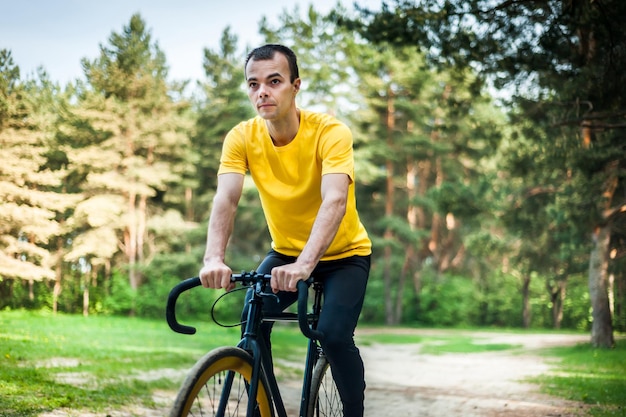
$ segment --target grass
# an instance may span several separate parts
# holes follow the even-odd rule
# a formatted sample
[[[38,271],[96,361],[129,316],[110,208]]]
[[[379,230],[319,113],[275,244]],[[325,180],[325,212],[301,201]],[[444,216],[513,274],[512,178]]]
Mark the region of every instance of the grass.
[[[220,328],[209,322],[189,323],[199,328],[195,336],[180,335],[171,331],[164,320],[151,320],[116,317],[86,317],[60,314],[55,316],[45,312],[1,311],[0,316],[0,417],[26,417],[61,408],[84,409],[97,412],[134,403],[150,407],[153,403],[152,392],[157,389],[177,390],[185,373],[204,353],[217,346],[236,344],[239,339],[239,330],[234,328]],[[304,352],[303,338],[294,331],[278,331],[274,340],[275,353],[283,357],[290,357]],[[147,381],[142,380],[141,375],[156,369],[180,369],[180,379],[163,378]],[[302,345],[301,351],[292,347]]]
[[[626,416],[626,340],[620,339],[614,349],[598,349],[586,344],[569,347],[560,347],[547,350],[543,352],[558,364],[559,370],[558,374],[541,376],[533,381],[540,384],[545,392],[560,397],[583,402],[592,405],[589,411],[590,415],[596,417],[607,417]]]
[[[475,353],[506,350],[510,350],[520,347],[520,345],[505,344],[499,343],[483,343],[480,338],[465,335],[465,330],[453,330],[446,331],[446,335],[429,335],[429,336],[410,334],[396,333],[387,333],[369,334],[361,338],[360,342],[366,345],[371,343],[394,344],[419,344],[419,352],[425,354],[438,355],[448,353]]]
[[[59,409],[86,410],[102,414],[134,403],[149,407],[154,405],[152,394],[158,390],[176,391],[186,372],[198,358],[214,347],[235,344],[239,339],[239,330],[235,328],[220,328],[207,320],[188,323],[198,328],[197,334],[192,336],[179,335],[171,331],[164,320],[152,320],[116,317],[56,315],[44,312],[0,311],[0,417],[29,417]],[[614,350],[597,350],[585,345],[550,349],[542,352],[560,368],[558,374],[548,374],[535,379],[545,392],[560,397],[592,404],[588,415],[593,417],[626,416],[626,341],[621,340]],[[414,344],[422,354],[473,353],[520,349],[517,345],[487,343],[481,338],[465,331],[425,332],[419,335],[386,329],[380,332],[371,329],[358,335],[358,344]],[[296,326],[277,325],[272,337],[279,377],[294,374],[293,364],[303,363],[305,343]],[[178,370],[181,377],[165,377],[154,379],[141,378],[149,372],[164,369]]]

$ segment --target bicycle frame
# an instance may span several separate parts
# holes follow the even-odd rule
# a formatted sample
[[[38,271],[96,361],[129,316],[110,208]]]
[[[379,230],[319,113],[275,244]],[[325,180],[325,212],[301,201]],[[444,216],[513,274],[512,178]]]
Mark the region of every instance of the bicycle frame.
[[[270,275],[258,275],[254,272],[233,275],[233,281],[239,281],[245,284],[252,283],[253,296],[249,300],[249,306],[241,341],[236,346],[249,352],[253,359],[253,367],[248,390],[248,398],[256,398],[262,371],[266,374],[268,385],[267,389],[271,405],[273,404],[278,417],[287,417],[285,406],[273,368],[271,356],[262,335],[259,331],[261,323],[265,322],[288,321],[297,321],[303,334],[309,339],[308,341],[300,403],[300,416],[306,416],[309,405],[313,370],[322,349],[316,341],[324,337],[316,328],[322,305],[322,284],[311,279],[307,282],[299,281],[298,286],[298,314],[284,312],[276,315],[268,316],[263,315],[263,297],[276,296],[268,291]],[[195,334],[195,328],[179,324],[176,319],[174,307],[179,294],[201,284],[198,277],[181,282],[170,294],[166,315],[168,323],[174,331],[186,334]],[[312,282],[314,290],[314,296],[311,314],[307,312],[308,287]],[[224,416],[227,398],[223,393],[218,408],[218,416]],[[224,393],[230,391],[234,374],[230,371],[226,377]],[[247,416],[254,416],[255,401],[248,402]]]
[[[268,380],[271,400],[279,417],[287,417],[286,411],[279,387],[273,369],[270,353],[267,348],[262,336],[259,332],[259,327],[262,322],[289,321],[298,321],[298,315],[289,313],[283,313],[273,316],[263,316],[262,309],[264,296],[262,292],[255,290],[254,295],[249,302],[250,306],[242,339],[237,346],[251,352],[254,360],[253,373],[249,390],[248,398],[255,398],[257,392],[260,368],[262,367]],[[320,348],[315,339],[309,338],[305,363],[300,406],[300,416],[305,416],[309,405],[309,394],[311,390],[311,378],[315,364],[319,355]],[[314,331],[321,308],[322,292],[322,284],[314,281],[314,300],[311,314],[307,316],[307,322],[310,321]],[[253,410],[254,402],[249,402],[248,416]]]

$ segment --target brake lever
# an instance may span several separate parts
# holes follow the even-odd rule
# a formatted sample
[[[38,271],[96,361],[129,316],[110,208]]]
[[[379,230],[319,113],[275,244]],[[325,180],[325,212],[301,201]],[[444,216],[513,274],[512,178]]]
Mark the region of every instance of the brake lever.
[[[269,282],[257,282],[256,285],[255,291],[259,296],[264,297],[271,298],[273,297],[277,304],[280,300],[277,294],[273,293],[272,291],[268,292],[267,289],[268,284],[269,286]]]
[[[280,301],[280,299],[277,294],[272,293],[274,292],[267,293],[269,292],[259,292],[258,295],[262,297],[271,298],[273,297],[276,302],[279,303]]]

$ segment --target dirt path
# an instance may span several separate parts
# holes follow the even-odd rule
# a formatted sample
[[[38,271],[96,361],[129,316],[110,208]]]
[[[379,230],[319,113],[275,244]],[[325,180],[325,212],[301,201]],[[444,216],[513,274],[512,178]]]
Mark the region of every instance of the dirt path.
[[[569,417],[581,415],[582,404],[574,403],[540,394],[536,385],[521,382],[526,378],[536,376],[550,372],[551,368],[544,358],[535,353],[535,349],[552,346],[570,345],[588,341],[588,336],[540,335],[515,335],[471,332],[471,336],[479,338],[484,343],[520,345],[519,349],[484,353],[427,355],[419,352],[419,345],[370,346],[362,349],[367,374],[366,417],[404,416],[435,417],[451,416],[474,417],[510,416],[521,417],[552,416]],[[438,331],[429,331],[430,336]]]
[[[366,366],[366,417],[552,417],[577,417],[583,415],[584,405],[540,394],[536,385],[521,382],[526,378],[548,373],[553,368],[535,350],[543,347],[571,345],[588,341],[588,336],[537,334],[514,335],[489,332],[470,332],[466,334],[486,343],[509,344],[521,347],[511,350],[484,353],[431,355],[420,353],[420,344],[362,346],[361,350]],[[150,409],[135,407],[109,412],[106,417],[164,417],[175,394],[171,392],[156,392],[154,398],[157,408]],[[288,381],[281,385],[290,416],[297,416],[297,406],[299,398],[299,381]],[[38,417],[96,417],[92,414],[54,411]],[[446,334],[446,331],[426,330],[406,330],[416,334],[429,335]]]

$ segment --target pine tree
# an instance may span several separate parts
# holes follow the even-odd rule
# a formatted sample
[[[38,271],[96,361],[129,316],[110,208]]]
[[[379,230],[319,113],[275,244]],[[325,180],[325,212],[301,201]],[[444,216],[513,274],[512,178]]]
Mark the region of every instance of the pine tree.
[[[0,211],[2,218],[0,225],[0,280],[24,280],[30,283],[46,279],[52,280],[56,278],[55,268],[57,260],[56,238],[62,234],[62,221],[64,214],[77,200],[77,196],[66,192],[63,187],[64,168],[50,163],[54,156],[52,147],[56,115],[61,104],[58,86],[51,82],[45,72],[41,68],[34,80],[21,81],[18,67],[14,64],[10,51],[0,50],[0,158],[3,162],[0,168]]]
[[[609,347],[613,345],[612,320],[608,294],[610,264],[618,266],[618,256],[624,253],[621,227],[626,207],[624,174],[623,123],[625,88],[624,74],[626,35],[621,28],[626,12],[625,3],[614,0],[599,2],[561,0],[493,3],[487,0],[457,1],[423,1],[418,5],[413,2],[397,0],[394,8],[385,5],[379,13],[363,12],[364,22],[346,21],[348,27],[361,28],[362,35],[372,40],[413,46],[428,52],[433,66],[475,67],[497,87],[506,87],[515,99],[511,104],[521,111],[523,119],[533,120],[539,134],[529,138],[542,153],[553,158],[540,158],[546,165],[535,165],[535,169],[543,174],[531,178],[540,182],[527,184],[528,190],[538,187],[551,188],[564,203],[558,207],[568,210],[573,223],[586,226],[586,234],[592,236],[588,272],[589,286],[593,315],[591,337],[593,346]],[[539,205],[536,210],[545,210],[550,206]]]
[[[82,60],[88,85],[80,93],[80,106],[75,115],[83,121],[84,132],[90,132],[86,143],[80,144],[82,155],[75,163],[85,167],[81,170],[86,173],[84,188],[88,200],[83,203],[85,207],[99,206],[110,219],[100,225],[108,229],[114,227],[122,233],[120,241],[128,266],[131,289],[137,289],[143,280],[139,267],[147,263],[152,255],[148,220],[163,209],[162,203],[172,184],[177,183],[185,172],[191,153],[187,134],[190,127],[190,119],[186,115],[186,103],[174,101],[169,95],[166,59],[139,14],[131,16],[129,25],[124,27],[122,33],[111,33],[108,46],[101,46],[99,57],[92,61]],[[102,256],[88,247],[89,237],[83,236],[84,247],[75,250],[72,256]],[[95,224],[88,222],[90,234],[99,233],[92,228],[99,225],[100,219]]]

